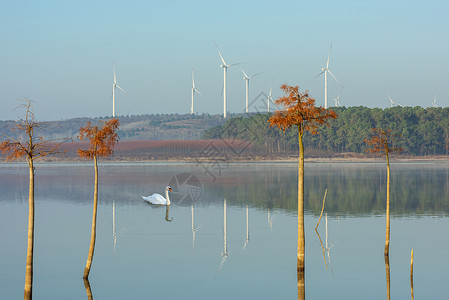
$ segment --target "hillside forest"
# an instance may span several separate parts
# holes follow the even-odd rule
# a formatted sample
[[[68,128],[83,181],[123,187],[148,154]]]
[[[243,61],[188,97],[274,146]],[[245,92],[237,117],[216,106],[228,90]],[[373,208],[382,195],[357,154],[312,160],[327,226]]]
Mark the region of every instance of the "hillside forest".
[[[386,109],[361,107],[336,107],[330,108],[338,114],[338,118],[329,121],[329,126],[322,126],[318,128],[318,134],[304,133],[304,143],[308,156],[330,156],[334,154],[355,153],[365,153],[366,146],[364,140],[370,137],[372,128],[391,129],[394,133],[399,135],[397,145],[404,149],[403,154],[416,156],[435,155],[447,155],[449,140],[449,108],[442,108],[402,107],[398,106]],[[281,153],[298,153],[297,133],[295,129],[289,129],[284,133],[276,127],[270,127],[268,121],[270,113],[263,114],[254,114],[248,117],[240,116],[227,120],[225,124],[205,130],[201,138],[208,139],[241,139],[253,142],[253,149],[262,153],[272,154]]]

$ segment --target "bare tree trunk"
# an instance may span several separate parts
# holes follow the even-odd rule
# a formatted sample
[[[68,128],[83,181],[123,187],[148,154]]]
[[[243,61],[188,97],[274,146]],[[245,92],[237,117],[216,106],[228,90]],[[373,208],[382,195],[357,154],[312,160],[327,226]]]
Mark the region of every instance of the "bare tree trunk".
[[[34,241],[34,170],[33,159],[27,156],[27,160],[29,167],[29,205],[28,228],[27,255],[26,266],[25,282],[24,293],[24,300],[31,300],[32,298],[33,269],[33,263]]]
[[[96,223],[97,215],[98,193],[98,172],[97,159],[94,155],[95,177],[94,198],[93,208],[92,227],[91,238],[89,252],[83,277],[84,279],[88,278],[90,271],[93,259],[95,243],[96,239]]]
[[[302,137],[302,132],[300,127],[298,127],[299,151],[298,179],[298,236],[297,263],[297,272],[304,272],[305,268],[305,245],[304,222],[304,147]]]
[[[384,255],[387,256],[389,255],[390,234],[390,168],[388,152],[386,156],[387,160],[387,193],[386,214],[386,235],[385,246]]]

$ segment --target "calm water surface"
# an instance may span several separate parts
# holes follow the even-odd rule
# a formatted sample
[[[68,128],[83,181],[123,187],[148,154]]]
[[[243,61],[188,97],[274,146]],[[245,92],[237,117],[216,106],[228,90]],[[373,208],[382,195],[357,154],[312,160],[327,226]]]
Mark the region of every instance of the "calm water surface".
[[[205,170],[202,165],[169,163],[143,163],[139,164],[101,164],[96,246],[90,280],[94,299],[297,299],[296,266],[297,210],[297,163],[246,163],[227,164],[226,168]],[[385,163],[311,163],[306,163],[306,278],[306,299],[387,299],[385,263],[384,259],[386,174]],[[430,162],[426,163],[392,163],[390,273],[391,299],[410,299],[410,250],[414,248],[414,299],[445,299],[449,291],[449,217],[449,162]],[[33,299],[87,299],[82,277],[89,245],[93,196],[93,166],[89,164],[37,164],[36,172],[35,253]],[[0,172],[0,299],[19,299],[23,297],[26,248],[28,201],[28,170],[25,164],[1,164]],[[140,197],[157,192],[162,194],[167,183],[174,189],[171,209],[147,205]],[[319,217],[324,192],[328,189],[325,212],[318,228],[319,237],[314,229]]]

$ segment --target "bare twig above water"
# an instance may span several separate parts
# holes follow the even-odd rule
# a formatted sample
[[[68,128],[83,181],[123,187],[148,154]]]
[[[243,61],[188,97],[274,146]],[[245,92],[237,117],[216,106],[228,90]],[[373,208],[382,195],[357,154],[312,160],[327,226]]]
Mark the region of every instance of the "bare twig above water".
[[[325,205],[325,201],[327,193],[327,189],[326,188],[323,200],[322,210],[321,211],[319,219],[315,228],[316,231],[317,229],[317,228],[319,225],[324,209]]]

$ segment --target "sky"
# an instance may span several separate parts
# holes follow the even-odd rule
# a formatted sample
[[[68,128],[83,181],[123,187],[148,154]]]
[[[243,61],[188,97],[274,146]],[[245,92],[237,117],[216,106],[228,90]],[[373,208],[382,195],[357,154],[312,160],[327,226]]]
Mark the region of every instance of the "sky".
[[[399,105],[430,107],[436,96],[438,106],[445,107],[449,106],[449,1],[416,1],[412,0],[340,1],[305,0],[289,1],[106,1],[4,1],[0,13],[0,120],[14,120],[23,116],[24,111],[17,108],[23,98],[33,100],[35,117],[39,120],[58,120],[82,117],[103,117],[112,115],[112,97],[113,67],[115,63],[118,85],[127,92],[116,91],[116,115],[134,115],[190,112],[192,73],[194,68],[196,88],[203,94],[195,96],[194,111],[198,113],[223,114],[223,72],[215,41],[228,64],[239,63],[248,75],[263,72],[250,80],[250,102],[263,92],[268,95],[271,85],[274,100],[282,95],[281,84],[297,85],[303,90],[308,90],[319,106],[324,104],[324,75],[316,77],[326,63],[331,45],[330,69],[343,86],[342,90],[335,80],[328,78],[328,100],[330,106],[338,95],[342,106],[390,107],[389,95]],[[227,110],[232,113],[243,112],[245,108],[245,81],[238,65],[227,69]]]

